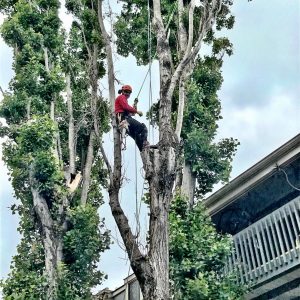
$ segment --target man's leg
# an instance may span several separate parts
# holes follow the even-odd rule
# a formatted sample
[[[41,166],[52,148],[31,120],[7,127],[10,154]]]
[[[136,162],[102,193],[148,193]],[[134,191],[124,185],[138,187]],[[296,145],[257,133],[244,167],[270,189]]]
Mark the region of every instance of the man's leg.
[[[143,149],[144,142],[147,141],[147,129],[145,125],[145,124],[139,122],[131,117],[128,117],[127,120],[129,124],[129,130],[128,134],[135,140],[138,147],[141,152]]]

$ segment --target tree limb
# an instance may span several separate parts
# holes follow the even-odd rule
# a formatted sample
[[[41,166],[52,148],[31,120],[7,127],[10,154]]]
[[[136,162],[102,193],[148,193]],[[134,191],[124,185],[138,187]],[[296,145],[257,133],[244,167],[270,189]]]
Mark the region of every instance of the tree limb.
[[[1,86],[0,85],[0,90],[2,94],[3,98],[5,95],[5,93]]]
[[[193,40],[194,24],[194,14],[195,4],[195,0],[193,0],[190,2],[189,15],[189,22],[188,37],[188,41],[186,49],[186,54],[184,55],[189,55],[190,52],[193,44]]]
[[[70,74],[66,74],[66,82],[67,102],[69,119],[68,138],[69,158],[69,173],[74,174],[76,173],[75,156],[75,130],[73,112],[73,107],[71,89],[71,85]]]
[[[109,175],[110,177],[110,181],[114,180],[113,179],[111,175],[112,175],[112,169],[109,161],[106,154],[104,149],[102,143],[100,143],[100,150],[105,163],[108,170]]]
[[[38,217],[41,224],[43,234],[42,237],[44,246],[45,258],[45,270],[49,285],[49,289],[47,291],[47,299],[54,300],[54,291],[57,283],[56,278],[56,268],[58,263],[59,263],[57,255],[57,241],[54,232],[54,222],[51,216],[46,200],[43,198],[35,187],[35,182],[32,167],[30,167],[29,174],[29,178],[33,200],[34,209]]]
[[[114,66],[113,61],[112,50],[110,42],[111,39],[106,30],[103,19],[103,15],[102,6],[103,0],[98,0],[98,20],[102,35],[104,39],[107,57],[107,66],[108,70],[107,70],[109,86],[109,98],[111,107],[111,111],[113,114],[114,108],[115,95],[114,78]]]
[[[189,63],[193,64],[197,55],[199,52],[201,47],[201,43],[208,29],[211,28],[214,23],[215,18],[216,18],[220,11],[222,6],[222,0],[212,0],[212,7],[209,7],[210,5],[209,1],[205,1],[203,10],[204,10],[199,27],[199,35],[197,40],[194,45],[189,52],[186,52],[184,56],[178,65],[173,75],[172,76],[170,85],[168,91],[168,97],[172,97],[175,88],[185,68],[190,67]]]
[[[84,27],[79,23],[78,23],[82,32],[83,37],[84,41],[84,43],[88,52],[89,57],[91,58],[92,56],[91,51],[88,45],[85,34]],[[81,5],[83,5],[82,2]]]
[[[183,122],[183,118],[185,103],[186,94],[185,87],[186,82],[182,77],[179,81],[179,101],[178,106],[177,117],[175,133],[178,139],[179,141],[180,139],[180,138]]]
[[[95,133],[93,129],[90,134],[89,143],[86,157],[86,161],[83,176],[83,182],[81,196],[81,203],[82,205],[86,205],[89,188],[90,187],[91,175],[92,164],[94,159],[94,149]]]
[[[183,57],[182,56],[185,50],[185,48],[187,44],[187,33],[184,26],[183,21],[183,13],[184,9],[183,0],[178,0],[178,31],[179,49],[179,57]]]
[[[171,52],[168,41],[167,36],[167,31],[163,24],[163,21],[161,13],[161,7],[160,0],[154,0],[153,3],[153,22],[154,28],[156,32],[157,38],[157,55],[161,58],[159,59],[160,65],[160,69],[161,77],[169,77],[168,73],[163,71],[166,70],[170,70],[172,65],[172,59]],[[162,66],[161,64],[163,64],[163,68]]]

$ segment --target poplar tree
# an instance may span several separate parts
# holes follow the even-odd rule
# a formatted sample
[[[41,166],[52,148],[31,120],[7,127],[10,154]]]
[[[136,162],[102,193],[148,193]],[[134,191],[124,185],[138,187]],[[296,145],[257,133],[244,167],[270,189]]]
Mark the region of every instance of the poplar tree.
[[[114,143],[114,161],[112,166],[106,161],[110,176],[109,192],[111,209],[126,248],[132,268],[138,280],[145,299],[171,299],[169,281],[169,221],[170,205],[173,198],[175,189],[180,190],[183,196],[189,196],[191,208],[194,204],[194,192],[201,194],[212,189],[213,184],[219,181],[228,179],[231,159],[236,150],[238,142],[232,138],[226,139],[218,143],[213,143],[217,127],[216,121],[220,118],[220,105],[216,93],[223,78],[217,76],[222,64],[222,58],[225,53],[232,54],[231,44],[228,39],[215,37],[215,31],[224,28],[231,29],[235,20],[230,12],[231,0],[202,0],[196,6],[196,1],[182,1],[155,0],[147,2],[139,0],[122,1],[123,9],[114,28],[118,38],[116,42],[120,54],[126,56],[131,53],[135,56],[139,64],[149,63],[149,57],[157,59],[159,64],[160,93],[158,103],[151,108],[152,121],[156,120],[159,133],[158,149],[145,149],[141,153],[145,174],[149,187],[149,198],[150,222],[148,234],[148,251],[145,255],[141,250],[119,202],[119,192],[121,185],[121,151],[119,134],[116,121],[113,117]],[[106,50],[110,91],[110,100],[112,107],[115,98],[114,79],[111,39],[104,26],[102,8],[103,1],[99,1],[101,28]],[[201,46],[204,42],[212,47],[212,56],[202,59],[199,55]],[[149,43],[147,43],[147,18],[153,29],[150,43],[155,50],[149,54]],[[209,78],[209,72],[216,74],[216,80]]]
[[[1,28],[1,34],[6,43],[13,48],[13,69],[15,74],[0,106],[0,116],[6,119],[7,125],[1,125],[1,135],[7,137],[4,147],[3,157],[8,169],[17,202],[11,207],[12,212],[20,214],[20,224],[18,229],[22,238],[12,262],[10,275],[2,284],[4,299],[91,299],[91,288],[104,280],[104,274],[96,268],[101,253],[110,246],[109,233],[103,229],[104,224],[97,211],[102,202],[101,186],[106,184],[106,174],[99,151],[102,133],[108,129],[108,112],[107,105],[98,94],[98,80],[105,72],[101,62],[103,54],[101,37],[95,12],[90,6],[80,5],[81,14],[73,24],[68,39],[58,15],[60,4],[59,0],[17,0],[15,1],[1,1],[0,10],[7,16]],[[77,8],[68,3],[70,11],[76,13]]]

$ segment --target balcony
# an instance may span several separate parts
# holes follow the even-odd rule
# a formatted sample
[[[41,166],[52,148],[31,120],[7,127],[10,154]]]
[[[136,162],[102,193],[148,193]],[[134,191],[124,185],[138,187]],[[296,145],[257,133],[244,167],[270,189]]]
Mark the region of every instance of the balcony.
[[[300,264],[300,196],[299,196],[248,227],[233,236],[234,248],[236,249],[228,259],[226,271],[238,271],[241,282],[255,286],[274,277],[284,273]]]

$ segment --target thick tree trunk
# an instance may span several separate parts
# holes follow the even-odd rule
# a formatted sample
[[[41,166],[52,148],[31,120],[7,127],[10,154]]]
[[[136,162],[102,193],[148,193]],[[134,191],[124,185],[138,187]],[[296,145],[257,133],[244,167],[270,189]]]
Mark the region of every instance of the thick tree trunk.
[[[31,189],[33,197],[33,202],[35,211],[39,218],[41,224],[43,245],[44,245],[45,261],[45,277],[48,282],[47,295],[47,299],[52,300],[56,300],[55,293],[57,285],[57,266],[60,262],[60,259],[57,255],[58,241],[56,236],[54,232],[54,223],[52,219],[45,199],[40,195],[36,189],[32,187]]]
[[[148,255],[149,259],[149,263],[153,278],[151,284],[144,287],[144,295],[145,299],[170,299],[169,288],[169,229],[168,218],[170,202],[172,197],[172,192],[175,175],[175,152],[172,147],[168,147],[166,152],[164,149],[146,151],[142,152],[142,156],[144,167],[146,171],[146,179],[148,180],[150,189],[150,206],[149,251]]]
[[[194,26],[193,17],[195,6],[195,0],[191,0],[188,11],[189,27],[186,31],[181,17],[184,12],[184,1],[179,0],[178,7],[180,18],[179,30],[178,35],[180,39],[180,60],[174,72],[173,67],[173,62],[167,34],[161,13],[161,0],[153,0],[153,27],[155,31],[157,40],[157,56],[159,61],[160,75],[159,127],[159,137],[158,150],[147,149],[141,152],[146,178],[149,184],[150,196],[150,218],[149,241],[149,251],[147,255],[142,255],[139,249],[138,244],[132,232],[127,219],[119,203],[119,192],[121,184],[121,157],[120,136],[113,111],[115,96],[113,62],[110,36],[107,33],[103,21],[102,4],[103,0],[98,0],[98,19],[106,49],[110,98],[112,113],[112,121],[114,137],[114,164],[112,169],[104,153],[103,156],[110,174],[110,184],[109,188],[110,206],[124,243],[130,260],[131,266],[139,282],[145,300],[170,300],[169,281],[169,230],[168,221],[169,209],[175,177],[175,170],[179,136],[181,132],[185,97],[184,89],[189,68],[193,69],[193,63],[200,49],[202,38],[212,23],[211,21],[214,15],[209,8],[214,12],[219,0],[214,0],[210,2],[204,2],[203,17],[199,26],[199,33],[196,41],[194,41]],[[172,126],[172,98],[179,81],[182,93],[178,114],[177,137]]]
[[[112,169],[107,159],[105,160],[110,173],[110,185],[109,192],[111,209],[128,253],[132,268],[138,280],[145,299],[157,300],[170,299],[169,288],[169,249],[168,245],[169,239],[168,216],[175,176],[176,154],[179,145],[178,141],[181,133],[186,94],[185,85],[190,73],[193,69],[195,60],[199,52],[202,40],[207,31],[212,25],[221,8],[221,1],[204,2],[202,16],[197,35],[194,35],[194,18],[195,0],[191,0],[188,10],[189,25],[186,30],[182,19],[185,4],[183,0],[178,0],[179,20],[179,29],[178,36],[180,40],[179,45],[180,59],[174,71],[172,67],[173,63],[168,38],[161,14],[161,0],[153,0],[153,27],[156,33],[157,43],[157,56],[159,61],[160,73],[159,129],[159,139],[158,150],[143,150],[142,156],[146,179],[149,183],[150,197],[150,218],[149,241],[149,253],[144,257],[139,250],[138,245],[132,232],[127,219],[120,205],[118,196],[121,184],[121,156],[120,137],[114,116],[112,114],[112,120],[114,135],[114,165]],[[104,27],[102,9],[102,0],[98,0],[98,14],[99,22],[106,47],[110,97],[112,108],[115,99],[113,65],[110,38]],[[175,132],[171,125],[172,107],[172,97],[179,83],[180,90],[180,101],[178,111],[178,120]],[[195,184],[195,179],[192,175],[190,166],[185,166],[184,179],[184,186],[192,203]]]

